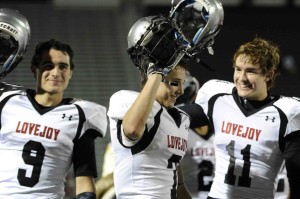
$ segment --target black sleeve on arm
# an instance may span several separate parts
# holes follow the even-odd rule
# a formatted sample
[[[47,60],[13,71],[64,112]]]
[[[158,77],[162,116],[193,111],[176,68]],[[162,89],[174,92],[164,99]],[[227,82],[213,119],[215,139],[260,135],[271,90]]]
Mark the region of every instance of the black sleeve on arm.
[[[205,114],[203,108],[199,105],[194,103],[192,104],[186,105],[179,107],[178,108],[182,110],[188,114],[190,116],[191,120],[190,128],[196,128],[209,125],[209,122],[207,116]]]
[[[296,131],[286,136],[285,141],[284,155],[287,172],[288,180],[289,178],[290,190],[290,199],[299,199],[300,197],[300,191],[299,187],[300,183],[300,131]]]
[[[93,132],[95,130],[87,130],[81,138],[76,141],[74,145],[73,156],[74,177],[75,176],[91,176],[95,178],[97,177],[97,170],[95,152],[95,148],[94,141],[97,136],[97,133]]]

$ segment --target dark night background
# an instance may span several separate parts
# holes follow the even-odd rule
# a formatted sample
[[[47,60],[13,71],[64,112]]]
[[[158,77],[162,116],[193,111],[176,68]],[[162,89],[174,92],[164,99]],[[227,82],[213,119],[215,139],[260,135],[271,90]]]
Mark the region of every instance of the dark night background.
[[[232,63],[232,58],[235,51],[239,46],[241,44],[251,40],[255,37],[261,37],[273,41],[279,45],[281,53],[281,62],[279,67],[280,75],[277,80],[276,87],[272,88],[272,93],[276,94],[296,96],[300,96],[299,88],[300,84],[299,66],[300,62],[300,50],[299,46],[300,42],[300,29],[299,25],[300,13],[300,9],[291,7],[269,8],[264,7],[260,8],[254,7],[224,7],[224,23],[222,28],[215,40],[213,48],[214,50],[214,55],[212,56],[205,52],[200,55],[200,59],[216,70],[213,72],[207,69],[203,65],[192,62],[191,72],[200,82],[202,84],[208,80],[214,78],[222,79],[232,81],[233,72]],[[155,13],[167,13],[169,9],[168,7],[163,8],[149,7],[147,10],[147,15],[152,15],[155,9]]]
[[[74,59],[75,69],[69,87],[65,93],[65,97],[75,97],[93,101],[108,107],[110,96],[115,92],[122,89],[140,90],[140,79],[138,71],[134,66],[127,54],[127,34],[134,22],[143,17],[160,13],[167,15],[170,9],[170,0],[21,0],[1,0],[0,7],[6,7],[18,10],[27,17],[31,27],[31,41],[23,60],[19,66],[3,80],[13,84],[22,85],[29,88],[35,88],[35,80],[30,71],[30,62],[35,45],[40,42],[54,38],[71,45],[75,53]],[[255,6],[249,3],[256,0],[235,0],[244,3],[230,6],[224,3],[230,0],[221,0],[224,4],[224,24],[215,41],[214,48],[214,53],[213,57],[204,51],[200,56],[201,60],[214,68],[215,72],[210,71],[202,65],[197,63],[192,63],[191,72],[202,84],[210,79],[217,78],[231,81],[233,76],[232,59],[233,54],[240,44],[247,42],[257,36],[273,41],[280,46],[281,54],[280,74],[276,86],[272,91],[273,93],[291,96],[300,96],[300,71],[300,29],[299,25],[300,15],[300,0],[294,0],[299,4],[293,6],[289,3],[282,6]],[[96,140],[96,150],[99,174],[101,176],[103,157],[106,145],[110,141],[109,130],[104,138]],[[292,2],[292,0],[275,0],[285,2]],[[71,192],[73,187],[69,182]],[[155,2],[161,2],[155,6]],[[262,2],[267,0],[258,0]],[[273,0],[269,0],[272,4]]]

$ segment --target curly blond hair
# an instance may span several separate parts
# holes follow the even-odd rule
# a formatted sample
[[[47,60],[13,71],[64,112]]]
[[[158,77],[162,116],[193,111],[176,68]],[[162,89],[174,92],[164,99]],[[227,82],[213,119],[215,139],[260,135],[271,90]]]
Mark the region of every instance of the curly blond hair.
[[[239,55],[243,55],[247,56],[248,60],[248,62],[254,65],[258,65],[262,70],[262,74],[266,74],[271,71],[273,74],[270,78],[270,79],[267,83],[267,87],[268,89],[272,88],[275,84],[276,77],[279,75],[278,68],[278,67],[280,60],[280,51],[278,45],[271,41],[266,40],[258,37],[257,37],[251,41],[241,45],[237,50],[234,55],[233,58],[233,62],[234,64],[236,60]]]

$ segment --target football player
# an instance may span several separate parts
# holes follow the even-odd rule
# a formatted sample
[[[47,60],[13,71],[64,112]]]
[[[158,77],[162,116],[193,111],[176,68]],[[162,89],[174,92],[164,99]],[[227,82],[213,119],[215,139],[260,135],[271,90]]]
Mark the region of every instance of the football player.
[[[143,88],[140,92],[121,90],[111,96],[108,113],[110,124],[110,131],[113,150],[115,157],[114,184],[117,197],[121,199],[144,198],[166,198],[173,199],[177,198],[188,199],[192,197],[186,188],[180,165],[180,161],[186,153],[190,119],[185,113],[174,106],[178,97],[183,94],[183,86],[186,75],[187,66],[184,57],[199,51],[195,49],[205,49],[211,47],[213,38],[217,33],[223,17],[223,11],[218,1],[198,1],[188,5],[186,1],[182,1],[174,10],[171,18],[166,18],[161,15],[145,17],[138,20],[131,28],[128,35],[128,52],[132,61],[141,72]],[[198,18],[192,18],[196,23],[194,35],[187,35],[178,26],[187,25],[180,22],[187,20],[185,16],[192,17],[194,13]]]
[[[206,199],[211,186],[213,181],[215,161],[214,140],[214,136],[208,133],[208,128],[204,126],[192,129],[190,129],[188,140],[188,148],[187,153],[182,162],[182,167],[183,173],[185,177],[185,181],[186,185],[191,193],[195,199]],[[179,97],[176,102],[176,106],[179,107],[193,103],[196,97],[198,91],[200,87],[199,81],[188,72],[187,72],[186,76],[186,80],[184,84],[184,94]]]
[[[196,104],[183,108],[192,118],[196,120],[204,114],[208,116],[209,121],[208,125],[215,136],[215,147],[216,163],[214,180],[208,198],[273,198],[276,190],[276,182],[277,176],[285,161],[288,176],[290,185],[290,197],[293,199],[300,198],[300,192],[298,188],[300,182],[299,173],[300,153],[299,149],[300,137],[300,103],[298,98],[271,95],[269,91],[272,87],[276,79],[278,66],[280,57],[278,46],[272,42],[258,37],[250,41],[241,45],[235,53],[233,58],[234,76],[233,74],[234,83],[220,80],[210,80],[201,87],[197,95]],[[194,121],[192,127],[197,127],[197,122]]]
[[[188,148],[187,153],[182,162],[182,167],[185,178],[186,184],[191,193],[195,199],[206,199],[210,190],[213,181],[215,164],[214,136],[214,135],[208,132],[208,128],[204,126],[190,130],[188,141]],[[198,80],[189,73],[186,73],[186,80],[184,86],[184,94],[177,99],[176,104],[179,108],[184,105],[192,104],[196,97],[197,93],[199,89],[199,84]],[[285,168],[284,167],[278,176],[277,188],[274,199],[288,199],[289,193],[289,186]]]
[[[94,142],[95,137],[104,137],[107,128],[106,107],[89,101],[70,98],[64,98],[64,92],[67,87],[74,70],[73,55],[73,51],[70,46],[56,40],[53,39],[37,44],[32,60],[31,70],[36,80],[36,90],[26,89],[20,92],[4,91],[0,98],[1,127],[0,134],[0,156],[6,163],[0,165],[0,198],[10,198],[14,199],[25,198],[58,198],[62,199],[64,196],[64,189],[65,177],[72,163],[73,164],[76,184],[76,199],[94,199],[96,198],[93,178],[97,176],[97,172],[95,159]]]

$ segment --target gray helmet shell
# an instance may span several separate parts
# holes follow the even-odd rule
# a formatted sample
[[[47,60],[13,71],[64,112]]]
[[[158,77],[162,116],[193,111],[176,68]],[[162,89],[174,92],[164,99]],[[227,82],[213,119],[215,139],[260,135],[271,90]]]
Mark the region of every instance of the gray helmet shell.
[[[146,57],[149,58],[151,62],[157,65],[158,67],[166,69],[166,71],[170,71],[174,67],[175,67],[185,54],[186,41],[182,40],[180,34],[176,28],[176,26],[172,20],[161,15],[155,15],[141,18],[133,24],[129,31],[127,39],[128,43],[128,49],[127,51],[131,59],[136,66],[140,68],[142,62]]]
[[[31,33],[30,27],[27,18],[22,14],[19,11],[7,8],[1,8],[0,11],[0,30],[3,34],[4,35],[13,37],[13,38],[17,43],[17,49],[15,49],[10,55],[6,55],[8,56],[7,60],[2,63],[1,64],[0,77],[3,77],[13,69],[19,62],[22,58],[23,55],[26,51],[29,44]],[[0,46],[4,45],[0,43]]]
[[[191,47],[187,49],[187,54],[194,55],[198,53],[202,50],[208,48],[209,51],[213,44],[215,36],[218,34],[223,24],[224,16],[223,6],[219,0],[182,0],[170,11],[170,17],[174,20],[182,34],[189,43]],[[212,55],[213,53],[211,50],[210,52]]]
[[[151,24],[151,20],[155,18],[155,16],[150,16],[148,17],[144,17],[135,22],[133,26],[130,28],[127,39],[128,43],[128,48],[134,47],[136,45],[146,32],[148,28],[149,28]],[[152,36],[151,35],[151,32],[150,34],[148,37]]]

